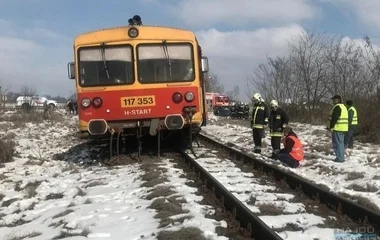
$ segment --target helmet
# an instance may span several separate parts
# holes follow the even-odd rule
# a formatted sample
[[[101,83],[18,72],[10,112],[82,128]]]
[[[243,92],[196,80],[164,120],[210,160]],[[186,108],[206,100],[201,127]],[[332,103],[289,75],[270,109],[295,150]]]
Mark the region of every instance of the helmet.
[[[253,96],[253,100],[260,101],[261,97],[262,96],[258,93],[255,93]]]
[[[271,99],[270,106],[271,107],[278,107],[278,102],[277,101],[273,99],[272,101]]]

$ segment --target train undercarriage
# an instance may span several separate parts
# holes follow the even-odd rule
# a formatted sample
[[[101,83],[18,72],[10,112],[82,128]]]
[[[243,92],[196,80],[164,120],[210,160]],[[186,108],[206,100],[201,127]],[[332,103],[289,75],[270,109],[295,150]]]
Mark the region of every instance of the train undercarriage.
[[[143,149],[143,139],[150,138],[148,142],[149,147],[151,150],[152,139],[156,139],[157,155],[160,156],[163,142],[171,147],[179,150],[190,149],[194,156],[193,143],[195,141],[199,147],[197,136],[201,130],[201,124],[192,122],[193,111],[188,111],[187,117],[185,118],[180,114],[172,114],[165,117],[165,119],[149,119],[133,121],[106,121],[103,119],[93,119],[88,122],[88,131],[91,136],[99,139],[108,140],[109,144],[110,158],[114,156],[118,157],[125,148],[132,146],[131,139],[136,139],[135,143],[137,148],[138,157],[140,157]]]

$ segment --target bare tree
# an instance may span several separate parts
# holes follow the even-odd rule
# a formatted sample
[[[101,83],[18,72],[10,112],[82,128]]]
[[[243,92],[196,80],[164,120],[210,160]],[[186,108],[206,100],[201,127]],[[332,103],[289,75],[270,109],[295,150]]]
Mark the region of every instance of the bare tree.
[[[20,90],[20,93],[23,98],[22,108],[26,111],[30,111],[32,109],[33,105],[33,99],[32,97],[36,95],[36,90],[33,88],[26,85],[23,85]]]
[[[206,92],[215,92],[222,93],[224,92],[224,88],[223,85],[220,84],[218,75],[214,73],[208,73],[204,75],[205,83],[205,88]]]
[[[380,99],[380,53],[379,48],[373,45],[368,37],[364,37],[365,48],[359,43],[340,36],[331,36],[324,33],[318,33],[314,31],[304,31],[289,44],[290,55],[282,57],[267,58],[266,62],[259,64],[247,81],[247,96],[251,99],[253,92],[259,92],[266,100],[275,99],[282,103],[286,103],[292,119],[312,122],[317,121],[322,124],[327,118],[328,112],[331,108],[331,102],[330,97],[335,94],[339,94],[345,99],[352,99],[358,107],[361,121],[360,128],[362,132],[369,134],[371,139],[380,140],[380,124],[378,120],[380,116],[377,110]]]
[[[9,84],[6,84],[4,80],[1,77],[0,80],[0,107],[6,108],[5,107],[5,103],[7,99],[7,94],[10,89],[11,88]]]
[[[20,90],[20,92],[21,96],[25,96],[29,97],[37,95],[36,94],[36,90],[33,88],[26,85],[23,85]]]
[[[238,100],[239,98],[240,90],[239,86],[235,85],[237,86],[234,86],[232,90],[226,92],[226,96],[227,95],[231,98],[229,99]]]
[[[372,75],[372,84],[376,86],[375,90],[380,102],[380,53],[380,52],[375,50],[373,46],[369,37],[368,36],[364,36],[363,38],[366,44],[365,45],[367,51],[366,52],[366,57],[367,55],[366,61],[368,69],[371,71]]]
[[[5,83],[1,77],[0,80],[0,106],[3,105],[1,106],[5,107],[5,103],[7,94],[10,89],[10,85]]]
[[[12,87],[8,84],[6,84],[4,80],[2,80],[4,79],[0,77],[0,90],[1,94],[6,95],[10,89]]]
[[[290,44],[292,52],[291,59],[297,69],[296,73],[299,73],[299,84],[303,86],[304,89],[306,105],[309,111],[315,109],[327,92],[328,88],[326,71],[323,70],[328,66],[325,60],[325,54],[327,49],[328,37],[324,33],[320,34],[313,32],[306,31],[301,34],[296,42]]]

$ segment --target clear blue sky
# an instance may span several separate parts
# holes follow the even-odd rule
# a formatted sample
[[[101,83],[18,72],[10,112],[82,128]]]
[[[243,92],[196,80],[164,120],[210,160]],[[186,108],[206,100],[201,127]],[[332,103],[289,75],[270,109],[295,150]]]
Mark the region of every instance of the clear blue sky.
[[[67,78],[66,63],[73,60],[72,51],[73,38],[80,33],[102,28],[126,25],[128,18],[138,13],[146,24],[172,26],[191,29],[195,32],[209,58],[212,72],[217,73],[227,90],[239,84],[243,96],[246,79],[252,72],[255,66],[269,56],[287,54],[287,40],[304,29],[315,29],[321,32],[346,36],[352,39],[360,39],[365,33],[376,41],[379,37],[380,18],[377,12],[380,7],[380,0],[369,0],[365,1],[353,0],[219,0],[140,0],[133,1],[109,0],[82,0],[78,1],[70,0],[63,1],[53,0],[0,0],[0,77],[3,83],[10,85],[16,91],[25,84],[35,87],[39,94],[47,94],[67,96],[74,90],[74,82]]]

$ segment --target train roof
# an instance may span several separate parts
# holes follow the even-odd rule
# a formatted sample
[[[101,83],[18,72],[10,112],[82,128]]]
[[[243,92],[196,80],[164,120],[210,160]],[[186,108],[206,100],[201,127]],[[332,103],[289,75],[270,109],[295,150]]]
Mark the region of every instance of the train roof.
[[[140,26],[121,26],[117,27],[100,29],[80,34],[75,37],[74,44],[77,45],[96,43],[117,41],[121,41],[130,40],[127,33],[129,28],[134,27],[139,30],[139,35],[136,40],[140,39],[153,40],[161,39],[176,40],[183,40],[196,41],[196,37],[194,32],[185,29],[179,28],[161,26],[151,25],[144,25]]]

